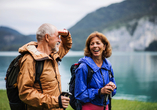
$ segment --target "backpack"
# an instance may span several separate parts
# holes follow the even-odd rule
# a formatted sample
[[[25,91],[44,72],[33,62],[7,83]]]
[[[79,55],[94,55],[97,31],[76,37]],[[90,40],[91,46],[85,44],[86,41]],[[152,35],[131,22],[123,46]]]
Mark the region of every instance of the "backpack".
[[[69,91],[72,95],[70,97],[70,103],[71,107],[75,110],[81,110],[82,109],[82,105],[80,101],[76,99],[75,98],[74,94],[75,84],[75,70],[79,67],[80,63],[75,63],[71,66],[70,70],[71,74],[71,77],[69,85]],[[90,68],[87,64],[88,69],[87,84],[89,83],[92,78],[92,76],[94,72],[92,69],[93,68]],[[109,79],[111,79],[113,76],[112,72],[110,72],[112,71],[107,69],[103,68],[108,71],[109,75]],[[109,106],[109,110],[111,110],[111,96],[107,98],[110,100]],[[107,101],[106,99],[106,101],[105,104]],[[104,109],[105,110],[105,106]]]
[[[75,84],[75,70],[79,67],[80,63],[76,63],[72,65],[70,69],[71,75],[71,77],[69,85],[69,92],[73,94],[70,96],[70,103],[71,107],[75,110],[81,110],[82,109],[82,105],[80,101],[76,99],[75,98],[74,94]],[[92,69],[93,68],[90,68],[87,64],[88,69],[87,84],[89,83],[92,78],[92,76],[94,72]]]
[[[7,95],[9,102],[9,103],[11,110],[25,110],[27,109],[27,105],[21,101],[18,94],[19,94],[17,84],[17,79],[19,71],[20,71],[19,62],[24,55],[25,54],[21,54],[17,56],[10,64],[7,70],[6,75],[6,79],[5,77],[6,83],[6,87]],[[43,92],[40,80],[40,76],[42,73],[44,62],[45,61],[36,61],[36,71],[35,82],[33,83],[39,83],[40,87],[42,91],[42,94]]]

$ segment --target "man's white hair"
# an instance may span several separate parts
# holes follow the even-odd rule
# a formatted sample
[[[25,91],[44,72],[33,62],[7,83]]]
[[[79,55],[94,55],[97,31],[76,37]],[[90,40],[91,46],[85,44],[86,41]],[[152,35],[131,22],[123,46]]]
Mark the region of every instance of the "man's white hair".
[[[57,29],[56,27],[50,24],[46,23],[45,23],[41,25],[38,29],[36,33],[36,37],[37,41],[40,41],[42,39],[44,39],[42,38],[46,35],[44,34],[49,34],[51,36],[54,34]]]

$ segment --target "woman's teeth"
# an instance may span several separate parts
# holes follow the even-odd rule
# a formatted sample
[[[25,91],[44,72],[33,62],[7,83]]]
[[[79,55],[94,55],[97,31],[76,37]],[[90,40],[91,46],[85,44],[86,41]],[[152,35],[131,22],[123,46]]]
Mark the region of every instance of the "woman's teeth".
[[[94,50],[94,52],[98,52],[100,50]]]

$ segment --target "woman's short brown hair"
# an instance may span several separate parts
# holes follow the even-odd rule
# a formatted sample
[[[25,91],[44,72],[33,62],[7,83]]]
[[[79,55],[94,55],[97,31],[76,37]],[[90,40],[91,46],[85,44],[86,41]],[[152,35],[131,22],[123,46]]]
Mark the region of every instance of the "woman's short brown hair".
[[[90,52],[90,48],[89,45],[90,47],[90,43],[92,39],[92,38],[97,37],[99,38],[104,45],[106,45],[105,51],[103,51],[102,56],[103,59],[110,57],[112,53],[112,51],[110,43],[106,37],[106,36],[101,33],[96,31],[96,32],[91,33],[88,37],[86,41],[86,43],[84,51],[84,55],[87,56],[91,57],[92,55],[91,50]]]

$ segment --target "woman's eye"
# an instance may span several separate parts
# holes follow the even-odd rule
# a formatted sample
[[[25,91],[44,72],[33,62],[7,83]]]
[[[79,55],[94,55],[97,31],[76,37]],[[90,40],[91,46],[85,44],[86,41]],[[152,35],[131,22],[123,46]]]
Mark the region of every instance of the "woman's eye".
[[[101,42],[97,42],[98,46],[100,43]]]
[[[95,44],[93,43],[89,44],[91,45]]]

